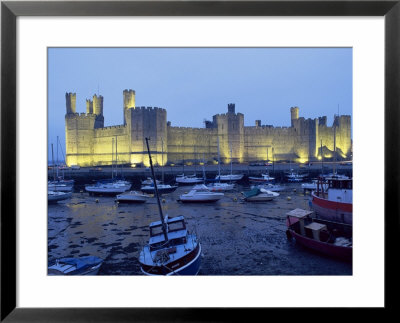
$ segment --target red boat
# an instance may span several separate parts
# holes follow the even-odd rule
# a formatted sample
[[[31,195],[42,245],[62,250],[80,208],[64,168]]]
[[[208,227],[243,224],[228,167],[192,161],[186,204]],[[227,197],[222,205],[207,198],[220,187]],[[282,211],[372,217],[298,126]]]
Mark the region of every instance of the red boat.
[[[287,213],[287,226],[288,228],[286,232],[288,239],[294,238],[297,242],[305,247],[326,255],[348,261],[352,261],[352,239],[351,230],[348,232],[338,229],[343,224],[331,223],[336,226],[334,228],[326,222],[321,222],[316,219],[312,218],[313,212],[301,209],[296,209]]]
[[[348,224],[352,225],[352,179],[333,176],[332,177],[326,178],[325,183],[321,177],[318,181],[317,190],[311,193],[312,199],[312,207],[315,212],[317,218],[330,221]],[[327,183],[328,187],[325,191],[324,187]]]

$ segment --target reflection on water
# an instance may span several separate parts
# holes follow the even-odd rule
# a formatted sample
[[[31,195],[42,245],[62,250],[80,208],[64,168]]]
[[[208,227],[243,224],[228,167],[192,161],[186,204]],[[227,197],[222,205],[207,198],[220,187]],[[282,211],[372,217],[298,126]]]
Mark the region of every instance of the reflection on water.
[[[201,242],[203,251],[201,269],[198,275],[352,275],[352,265],[332,259],[311,252],[286,239],[285,213],[295,208],[309,209],[309,195],[303,193],[299,184],[289,184],[286,191],[280,192],[280,196],[273,201],[261,203],[242,202],[240,193],[244,188],[239,186],[237,190],[225,193],[225,197],[218,202],[206,204],[184,204],[177,202],[179,195],[188,191],[190,187],[179,187],[175,192],[162,196],[163,213],[171,217],[184,215],[189,229],[196,232]],[[141,247],[147,242],[149,233],[148,226],[150,222],[159,220],[158,208],[155,198],[144,204],[117,204],[114,197],[106,197],[90,196],[86,193],[73,193],[73,198],[48,207],[48,262],[64,257],[95,256],[105,259],[98,275],[141,275],[138,258]]]

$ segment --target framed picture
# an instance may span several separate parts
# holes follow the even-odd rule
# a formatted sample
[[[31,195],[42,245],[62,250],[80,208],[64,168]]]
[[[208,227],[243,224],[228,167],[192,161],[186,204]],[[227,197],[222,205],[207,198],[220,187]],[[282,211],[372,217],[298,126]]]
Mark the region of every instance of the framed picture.
[[[399,88],[399,24],[400,4],[396,1],[282,1],[209,1],[43,2],[4,1],[1,6],[2,36],[1,154],[2,158],[1,239],[1,319],[10,322],[36,319],[46,321],[138,321],[206,320],[211,312],[215,319],[233,318],[234,308],[369,307],[390,309],[394,306],[388,282],[398,280],[393,272],[394,236],[399,233],[397,219],[389,214],[398,214],[398,152]],[[118,257],[136,247],[136,243],[121,247],[124,236],[143,224],[109,227],[108,207],[123,225],[125,209],[115,205],[114,201],[93,197],[84,207],[103,208],[105,222],[98,222],[96,228],[102,233],[78,234],[84,228],[79,221],[62,226],[69,216],[63,208],[51,208],[42,196],[48,188],[41,178],[48,172],[58,178],[65,170],[59,167],[58,147],[65,148],[65,167],[86,167],[97,179],[98,171],[113,177],[143,166],[142,174],[153,174],[153,165],[169,167],[170,176],[177,179],[178,172],[208,166],[213,176],[221,176],[221,168],[233,176],[245,161],[249,182],[259,179],[257,163],[264,163],[260,169],[271,167],[286,182],[284,171],[297,162],[299,171],[312,173],[312,164],[331,157],[335,166],[338,158],[342,158],[345,171],[350,159],[354,163],[355,212],[353,264],[332,268],[329,262],[311,262],[301,254],[298,268],[283,268],[278,258],[267,257],[271,270],[242,271],[236,267],[229,275],[218,269],[218,259],[197,277],[171,277],[162,281],[155,277],[138,276],[141,270],[124,270]],[[86,84],[95,95],[86,102],[86,113],[78,113],[76,94],[84,86],[74,79],[73,70],[84,70],[96,60],[100,61],[86,72],[95,76],[83,78],[83,83],[96,82],[96,68],[108,68],[100,62],[101,55],[109,55],[116,72],[124,60],[132,69],[127,80],[138,75],[145,83],[146,70],[162,84],[174,78],[163,78],[162,73],[175,73],[163,67],[174,63],[164,57],[174,57],[177,69],[190,69],[198,78],[221,74],[229,75],[238,85],[237,92],[246,87],[246,74],[251,68],[260,74],[273,73],[272,65],[281,65],[312,78],[317,65],[312,52],[327,52],[334,49],[346,56],[350,93],[346,103],[350,108],[346,114],[344,106],[334,103],[335,116],[332,127],[326,125],[323,108],[305,120],[295,105],[290,111],[290,125],[282,130],[256,120],[254,126],[242,122],[252,110],[227,101],[227,111],[212,109],[202,129],[190,124],[190,117],[199,119],[196,111],[207,112],[200,106],[174,124],[185,112],[171,112],[172,122],[167,124],[161,108],[135,107],[135,89],[123,90],[123,110],[117,112],[124,121],[108,123],[103,109],[102,84]],[[87,255],[107,247],[115,251],[99,277],[55,277],[48,274],[60,269],[58,259],[48,273],[47,262],[61,256]],[[130,133],[130,147],[150,136],[150,146],[125,154],[126,136],[120,134],[139,118],[144,121],[152,113],[166,126],[165,132],[144,130],[139,134]],[[306,128],[320,131],[313,140],[319,144],[303,155],[300,141],[289,148],[275,140],[273,146],[256,138],[267,133],[282,138],[283,133],[299,131],[310,140],[311,135]],[[73,151],[78,145],[73,136],[78,134],[83,148],[89,120],[94,121],[93,157]],[[303,84],[295,85],[295,74],[282,73],[274,76],[299,97]],[[72,202],[71,212],[83,217],[91,213],[78,211],[87,187],[83,187]],[[234,204],[208,210],[217,213],[228,206],[230,215],[240,216],[238,199],[232,194],[230,201]],[[297,197],[287,193],[278,208],[287,212]],[[108,236],[107,245],[99,241],[96,248],[82,250],[78,244],[90,245],[104,234]],[[128,61],[141,54],[149,65],[139,74],[140,66]],[[333,82],[347,82],[335,73],[340,69],[338,65],[327,72]],[[327,289],[331,290],[325,301],[309,299]],[[61,144],[53,139],[60,128],[68,138]],[[163,227],[162,202],[155,190],[154,211],[158,204]],[[63,110],[61,123],[53,127],[55,110]],[[267,57],[271,64],[266,70],[256,67],[262,59]],[[265,104],[274,96],[263,88],[258,95],[271,95],[259,104]],[[290,287],[303,291],[301,295],[283,293]],[[195,59],[207,63],[198,70],[193,69]],[[324,139],[323,132],[334,133],[334,141]],[[249,200],[255,193],[248,189],[241,194]],[[301,60],[289,62],[300,55],[308,58],[310,65]],[[63,83],[63,98],[55,89],[58,83]],[[68,247],[58,243],[57,236],[68,240]],[[235,245],[230,255],[245,252]],[[253,248],[253,258],[262,256],[262,251]],[[196,295],[182,298],[181,289]],[[170,97],[185,99],[180,90]],[[200,230],[210,245],[213,238]],[[185,90],[193,96],[196,91],[186,85]],[[54,222],[47,221],[47,213],[51,210]],[[341,291],[345,292],[341,301],[334,297]],[[214,85],[223,93],[223,81]],[[289,57],[276,62],[271,56]],[[324,100],[335,101],[326,91]],[[133,128],[151,129],[148,121],[144,126]],[[164,154],[164,144],[167,140],[168,154]],[[200,90],[212,91],[205,84]],[[354,143],[349,139],[354,128]],[[264,258],[251,262],[260,265]],[[210,134],[206,147],[202,142]],[[303,204],[309,199],[302,194]],[[227,253],[221,256],[228,263]],[[174,81],[180,88],[185,84]],[[147,270],[141,261],[142,272]]]

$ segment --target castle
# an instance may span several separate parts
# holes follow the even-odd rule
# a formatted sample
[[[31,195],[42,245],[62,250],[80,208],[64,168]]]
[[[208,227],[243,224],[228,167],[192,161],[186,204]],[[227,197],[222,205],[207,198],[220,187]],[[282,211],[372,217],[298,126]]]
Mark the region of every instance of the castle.
[[[145,138],[150,137],[149,144],[154,164],[179,163],[183,161],[212,161],[217,159],[219,146],[221,161],[226,163],[232,161],[240,163],[265,160],[280,161],[305,162],[333,158],[335,145],[337,160],[351,158],[351,115],[335,116],[332,126],[327,126],[326,116],[313,119],[299,118],[299,107],[290,107],[291,127],[276,127],[269,125],[261,125],[261,120],[256,120],[254,126],[244,126],[244,114],[235,112],[235,104],[228,104],[228,113],[214,115],[212,121],[205,121],[205,128],[174,127],[167,120],[167,110],[156,107],[137,107],[135,103],[135,90],[123,90],[123,116],[124,124],[115,126],[104,127],[103,104],[103,96],[94,95],[92,100],[86,100],[86,113],[76,113],[76,93],[66,93],[66,113],[65,118],[66,140],[66,162],[68,166],[75,165],[85,166],[110,165],[116,161],[120,164],[142,164],[148,166],[149,162]]]

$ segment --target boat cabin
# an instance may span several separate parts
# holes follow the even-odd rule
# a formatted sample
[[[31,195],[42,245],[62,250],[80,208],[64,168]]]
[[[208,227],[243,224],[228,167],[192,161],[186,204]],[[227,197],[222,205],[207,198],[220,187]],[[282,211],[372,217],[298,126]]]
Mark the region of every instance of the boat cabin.
[[[287,213],[287,221],[290,228],[301,235],[317,241],[322,241],[326,242],[330,237],[328,229],[326,225],[322,223],[316,222],[312,219],[313,211],[310,211],[298,208],[291,211]]]
[[[331,177],[333,178],[327,178],[328,186],[328,188],[337,189],[345,189],[352,190],[352,179],[335,178]]]
[[[173,217],[175,218],[168,218],[166,215],[165,223],[167,228],[168,244],[169,247],[179,245],[185,244],[186,242],[187,231],[183,216]],[[163,232],[162,225],[162,221],[157,221],[150,224],[150,237],[149,244],[151,249],[157,249],[165,246],[165,238]]]

